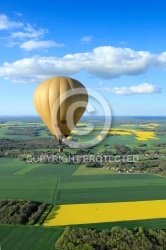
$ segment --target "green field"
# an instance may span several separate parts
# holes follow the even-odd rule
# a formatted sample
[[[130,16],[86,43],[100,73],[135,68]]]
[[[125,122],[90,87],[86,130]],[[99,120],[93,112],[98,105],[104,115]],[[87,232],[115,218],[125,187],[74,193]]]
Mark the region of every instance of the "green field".
[[[64,229],[59,227],[60,228],[52,228],[46,227],[48,228],[40,227],[28,226],[0,225],[0,245],[2,250],[50,250],[54,250],[55,248],[55,243],[58,238],[62,233]]]
[[[24,168],[25,166],[24,162],[21,161],[17,159],[1,158],[0,159],[0,176],[6,175],[8,175],[6,176],[11,175],[20,170]]]
[[[79,176],[68,176],[60,178],[58,186],[57,197],[56,204],[63,204],[92,203],[109,202],[132,201],[155,200],[159,200],[166,199],[166,195],[165,191],[166,187],[166,183],[165,178],[153,175],[147,174],[134,174],[130,175],[124,174],[113,174],[115,175]]]
[[[43,202],[50,204],[50,208],[54,205],[69,204],[107,202],[157,200],[166,200],[166,178],[156,175],[143,173],[139,174],[117,174],[114,170],[103,168],[89,168],[84,165],[61,163],[53,164],[49,163],[47,164],[43,163],[31,164],[17,158],[8,158],[0,157],[0,199],[19,199]],[[55,242],[64,229],[60,227],[29,226],[0,225],[0,242],[2,250],[9,250],[11,249],[18,250],[27,249],[40,250],[54,249]],[[29,145],[28,149],[22,148],[23,153],[38,154],[45,152],[54,153],[58,151],[58,148],[53,148],[48,139],[46,148],[44,139],[51,137],[46,127],[40,122],[30,122],[22,121],[20,122],[15,120],[4,123],[0,125],[0,138],[11,139],[7,142],[10,149],[10,140],[15,139],[16,145],[13,150],[17,150],[17,145],[19,148],[19,140],[25,140],[23,143],[28,141]],[[157,147],[153,143],[166,143],[166,135],[158,136],[158,139],[153,139],[141,141],[137,140],[134,135],[124,135],[122,136],[114,135],[107,137],[94,147],[90,149],[90,153],[100,153],[110,149],[110,154],[115,151],[115,144],[124,145],[132,149],[144,149],[151,153],[158,149],[162,152],[166,152],[165,146]],[[166,219],[163,218],[155,220],[131,221],[108,223],[99,223],[95,224],[79,225],[79,227],[85,227],[101,229],[108,229],[117,226],[132,228],[141,226],[145,228],[166,229]],[[82,138],[73,133],[72,138],[80,142],[92,139],[100,132],[96,129],[89,135]],[[114,126],[123,130],[128,129],[140,129],[137,123],[132,127],[123,127],[118,123]],[[28,130],[30,134],[33,129],[39,128],[39,132],[37,136],[24,134],[24,128]],[[76,153],[80,149],[70,148],[65,148],[64,151],[72,154]],[[33,147],[34,140],[40,145],[44,140],[44,146],[37,148]],[[152,161],[151,159],[144,159],[140,153],[141,164],[143,160]],[[162,123],[158,125],[165,129],[166,123]],[[17,127],[23,133],[21,134],[17,133]],[[79,126],[76,130],[85,128]],[[143,142],[145,146],[138,146]],[[10,131],[14,134],[9,135]]]
[[[50,204],[54,203],[55,195],[57,184],[58,177],[65,174],[70,176],[78,167],[77,165],[55,164],[33,164],[18,160],[19,159],[0,158],[0,188],[1,190],[0,195],[0,199],[21,199],[44,202]]]
[[[0,186],[1,190],[0,195],[0,199],[21,199],[45,202],[51,204],[87,203],[98,202],[134,201],[139,200],[145,200],[166,199],[166,182],[164,177],[150,174],[105,174],[89,175],[87,170],[87,175],[76,175],[78,170],[79,172],[78,165],[56,164],[31,164],[17,159],[1,158],[0,161]],[[100,169],[101,172],[104,169]]]
[[[0,158],[0,164],[1,168],[0,183],[1,192],[0,193],[0,199],[21,199],[44,202],[51,204],[61,204],[84,203],[109,202],[128,201],[166,199],[166,192],[165,194],[166,183],[165,178],[156,175],[148,174],[105,174],[89,175],[87,169],[87,175],[73,175],[79,171],[78,165],[57,164],[32,164],[14,159]],[[12,164],[14,170],[12,172]]]
[[[71,227],[89,228],[104,230],[107,229],[111,229],[112,227],[119,226],[119,227],[132,229],[136,227],[142,227],[146,229],[165,229],[166,220],[165,218],[163,219],[155,219],[143,220],[127,221],[111,222],[103,223],[85,224],[74,225]]]
[[[80,167],[78,168],[77,169],[73,174],[74,176],[85,175],[100,175],[107,174],[105,175],[110,174],[115,174],[116,172],[110,169],[98,168],[90,168],[90,167],[88,168],[84,165],[80,165],[82,166],[78,166]]]

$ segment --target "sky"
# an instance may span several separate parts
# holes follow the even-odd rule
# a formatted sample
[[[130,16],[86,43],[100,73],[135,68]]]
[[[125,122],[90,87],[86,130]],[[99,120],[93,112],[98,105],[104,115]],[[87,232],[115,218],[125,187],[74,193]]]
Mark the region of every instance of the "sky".
[[[0,115],[37,115],[33,102],[33,96],[35,89],[41,81],[54,76],[68,76],[74,78],[83,83],[86,88],[94,90],[101,94],[110,105],[113,115],[142,116],[166,116],[166,20],[165,16],[166,2],[163,0],[142,1],[120,0],[91,0],[70,1],[66,0],[62,1],[50,0],[35,1],[19,0],[11,1],[1,0],[0,7]],[[99,107],[97,114],[102,115],[102,112]]]

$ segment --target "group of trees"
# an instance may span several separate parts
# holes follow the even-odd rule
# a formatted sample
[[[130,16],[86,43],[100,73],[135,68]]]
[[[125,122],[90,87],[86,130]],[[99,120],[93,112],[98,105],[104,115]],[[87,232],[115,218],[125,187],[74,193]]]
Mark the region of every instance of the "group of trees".
[[[24,135],[32,137],[33,136],[37,136],[39,135],[41,130],[43,130],[43,128],[41,127],[22,127],[18,126],[20,127],[14,126],[16,127],[9,127],[7,131],[6,130],[5,135],[17,135],[26,136]]]
[[[6,151],[8,152],[14,150],[24,151],[38,149],[45,149],[56,148],[58,147],[58,143],[56,142],[55,138],[51,137],[53,138],[38,138],[22,140],[6,139],[0,139],[0,150],[1,154],[5,153]]]
[[[155,174],[157,174],[161,175],[166,176],[166,164],[165,160],[156,160],[154,161],[148,161],[142,162],[141,168],[144,168],[146,171],[147,172]]]
[[[36,223],[46,208],[48,206],[44,203],[34,202],[30,201],[26,201],[6,200],[1,200],[0,203],[0,224],[28,224],[32,225]]]
[[[137,228],[130,230],[126,228],[114,227],[110,230],[102,230],[104,231],[81,228],[73,228],[67,227],[62,236],[58,240],[55,245],[55,249],[66,250],[108,250],[112,249],[125,250],[155,250],[166,249],[166,232],[162,230],[146,230],[142,228]]]

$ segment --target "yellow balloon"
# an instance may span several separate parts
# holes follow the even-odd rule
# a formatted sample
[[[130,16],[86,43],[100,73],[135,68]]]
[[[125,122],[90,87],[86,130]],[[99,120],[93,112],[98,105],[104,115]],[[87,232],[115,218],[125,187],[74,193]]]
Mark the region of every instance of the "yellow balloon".
[[[88,95],[86,90],[82,83],[74,79],[68,77],[60,76],[58,77],[53,77],[46,80],[40,83],[36,89],[34,95],[34,103],[37,111],[44,122],[52,134],[60,141],[62,140],[63,136],[67,137],[70,133],[73,128],[77,123],[83,114],[86,108],[88,101]]]

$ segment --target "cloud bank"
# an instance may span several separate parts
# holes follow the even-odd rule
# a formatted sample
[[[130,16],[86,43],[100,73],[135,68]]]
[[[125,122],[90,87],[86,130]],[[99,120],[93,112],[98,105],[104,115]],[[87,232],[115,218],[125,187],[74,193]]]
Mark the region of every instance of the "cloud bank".
[[[142,94],[146,94],[161,93],[163,92],[161,88],[158,86],[148,83],[141,83],[143,84],[136,85],[129,87],[122,87],[106,88],[100,88],[96,89],[96,90],[104,92],[108,92],[113,93],[119,95],[129,95]]]
[[[56,57],[48,57],[36,56],[24,58],[11,63],[5,62],[0,66],[0,76],[6,78],[10,79],[14,81],[16,80],[20,82],[25,80],[26,78],[34,80],[56,75],[72,75],[84,71],[94,76],[98,77],[102,79],[110,79],[122,76],[123,75],[130,75],[128,76],[138,75],[142,74],[148,70],[153,67],[161,67],[166,68],[166,52],[161,53],[160,55],[156,55],[151,53],[147,51],[135,51],[129,48],[120,48],[108,46],[102,46],[96,48],[89,52],[83,53],[68,54],[63,57],[58,58]],[[51,42],[50,40],[46,42],[27,42],[22,44],[25,50],[30,50],[37,46],[41,47],[54,46],[62,46]]]

